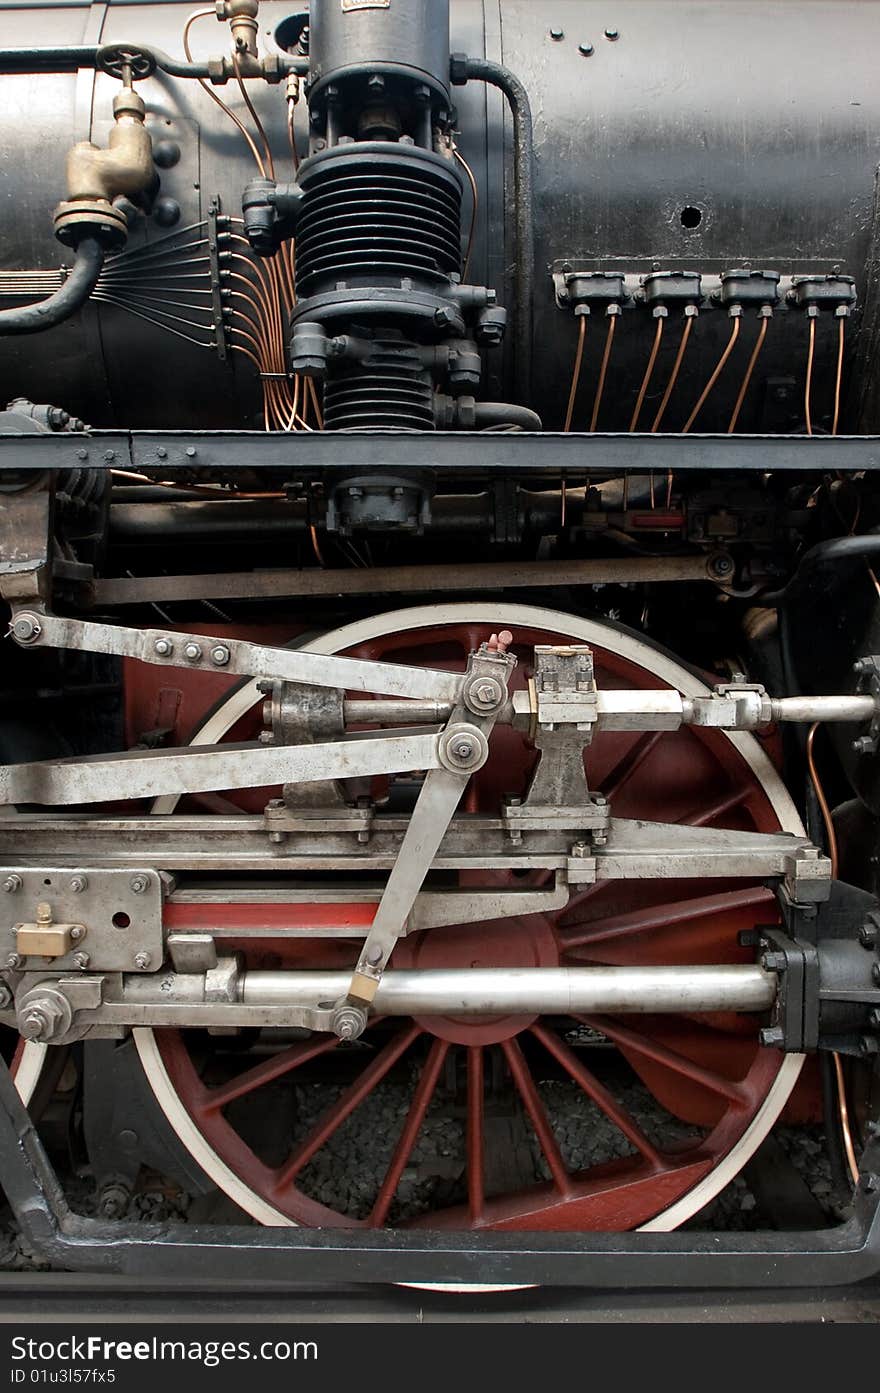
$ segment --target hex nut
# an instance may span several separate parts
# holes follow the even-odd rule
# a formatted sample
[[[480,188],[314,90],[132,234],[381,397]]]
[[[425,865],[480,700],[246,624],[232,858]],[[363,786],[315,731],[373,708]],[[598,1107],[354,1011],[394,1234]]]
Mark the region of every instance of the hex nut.
[[[13,873],[6,877],[3,883],[3,890],[7,893],[15,893],[21,888],[22,880],[20,876]]]
[[[133,894],[142,894],[148,889],[148,881],[146,876],[138,875],[131,878],[128,885]]]
[[[90,958],[89,953],[80,951],[74,954],[73,961],[76,968],[80,970],[84,970],[89,966]]]
[[[201,647],[196,642],[190,642],[185,645],[184,650],[184,654],[187,660],[194,662],[200,660],[202,655]]]
[[[211,660],[217,666],[224,666],[228,664],[230,660],[230,651],[225,645],[219,644],[214,647],[211,651]]]
[[[145,970],[149,968],[151,961],[151,955],[145,951],[139,951],[134,958],[134,966],[140,970]]]
[[[159,655],[165,657],[170,656],[173,652],[173,644],[168,638],[158,638],[154,644],[154,651]]]

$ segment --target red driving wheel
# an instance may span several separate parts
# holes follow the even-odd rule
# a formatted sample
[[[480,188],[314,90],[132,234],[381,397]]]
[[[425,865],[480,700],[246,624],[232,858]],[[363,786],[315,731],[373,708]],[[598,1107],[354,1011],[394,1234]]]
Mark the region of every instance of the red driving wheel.
[[[208,1173],[253,1216],[267,1223],[554,1230],[671,1228],[702,1206],[743,1165],[779,1114],[796,1080],[801,1060],[758,1046],[756,1018],[717,1014],[699,1017],[630,1015],[613,1018],[441,1017],[378,1020],[351,1046],[326,1036],[280,1042],[264,1031],[257,1048],[217,1056],[216,1043],[199,1032],[136,1032],[144,1067],[168,1119]],[[563,911],[422,932],[397,947],[391,967],[545,967],[571,964],[719,964],[751,961],[739,934],[774,917],[773,899],[760,885],[715,881],[621,881],[575,890]],[[760,831],[800,830],[795,811],[764,749],[751,737],[689,727],[675,733],[600,733],[585,754],[589,786],[610,798],[616,816]],[[698,679],[656,649],[609,626],[521,606],[482,605],[415,610],[375,619],[317,641],[321,651],[460,670],[492,626],[510,628],[519,662],[512,685],[524,686],[535,643],[590,642],[599,686],[701,688]],[[492,811],[504,794],[524,795],[536,756],[522,734],[504,726],[493,733],[488,763],[472,779],[462,805],[468,812]],[[299,936],[286,942],[240,940],[249,965],[336,969],[353,965],[357,943]],[[280,1148],[261,1145],[255,1120],[277,1106],[281,1089],[291,1101]],[[549,872],[469,872],[460,883],[541,887]],[[241,739],[254,691],[232,704],[225,729]],[[439,1179],[431,1177],[430,1148],[445,1151]],[[224,924],[224,906],[216,905],[217,926]],[[203,738],[218,738],[214,719]]]

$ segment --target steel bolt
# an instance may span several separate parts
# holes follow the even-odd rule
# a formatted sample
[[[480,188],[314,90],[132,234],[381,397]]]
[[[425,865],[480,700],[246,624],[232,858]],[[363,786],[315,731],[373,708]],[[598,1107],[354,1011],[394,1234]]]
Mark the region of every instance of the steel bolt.
[[[880,1008],[873,1008],[869,1014],[869,1024],[875,1029],[880,1028]]]
[[[76,894],[84,892],[87,888],[88,882],[86,875],[75,875],[71,880],[69,884],[69,888],[71,892]]]
[[[104,453],[104,459],[108,462],[112,462],[116,457],[115,450],[106,450]]]
[[[185,644],[184,651],[185,657],[190,661],[198,661],[202,655],[201,647],[197,643],[192,642]]]
[[[880,1177],[872,1173],[866,1173],[861,1178],[861,1184],[864,1191],[870,1194],[876,1192],[880,1185]]]
[[[50,1040],[55,1033],[62,1019],[62,1010],[59,1004],[49,997],[37,999],[28,1005],[26,1012],[19,1025],[19,1032],[25,1039],[41,1041]]]
[[[862,946],[868,950],[872,950],[877,947],[878,941],[880,941],[880,931],[877,924],[869,920],[859,928],[859,941]]]
[[[76,454],[78,459],[82,461],[88,459],[88,451],[82,448],[77,450]]]
[[[780,1048],[784,1043],[784,1031],[779,1027],[768,1027],[760,1030],[759,1035],[760,1044],[765,1047]]]
[[[138,875],[131,878],[129,885],[130,890],[135,894],[142,894],[148,889],[148,881],[146,876]]]
[[[764,971],[771,972],[781,972],[785,970],[786,966],[786,959],[784,953],[778,952],[765,952],[762,956],[760,965]]]
[[[473,741],[466,737],[461,737],[452,745],[451,750],[452,755],[458,760],[465,761],[473,757],[475,751],[475,747]]]
[[[164,657],[172,655],[173,649],[173,644],[168,638],[158,638],[154,644],[154,651],[159,655]]]
[[[6,966],[10,969],[18,969],[22,963],[22,958],[17,952],[11,952],[6,959]]]
[[[875,1036],[861,1036],[859,1043],[860,1052],[864,1055],[870,1055],[880,1053],[880,1043]]]
[[[13,873],[6,877],[3,882],[3,890],[7,893],[15,893],[21,888],[22,880],[20,876]]]
[[[358,1038],[362,1033],[366,1024],[366,1012],[355,1006],[346,1005],[338,1008],[333,1014],[331,1021],[331,1027],[333,1031],[342,1042]]]
[[[134,958],[134,966],[140,970],[145,970],[150,967],[151,959],[151,955],[145,951],[139,951]]]
[[[11,1004],[13,999],[11,990],[5,982],[0,982],[0,1010],[6,1010]]]
[[[196,447],[190,446],[186,448],[186,452],[187,457],[192,458],[196,456],[197,452]]]
[[[228,664],[230,660],[230,650],[224,645],[217,645],[211,651],[211,659],[214,664],[218,666],[224,666]]]
[[[870,736],[860,736],[852,742],[852,748],[855,753],[860,754],[867,754],[872,753],[875,747],[875,740]]]
[[[80,970],[84,970],[89,966],[90,958],[89,953],[80,951],[74,954],[73,961],[76,968]]]
[[[167,449],[163,446],[158,446],[155,452],[157,457],[164,460],[167,456]]]
[[[853,665],[853,672],[858,675],[868,675],[872,670],[872,664],[869,658],[859,658]]]
[[[70,930],[70,937],[72,941],[76,942],[80,940],[84,937],[85,931],[84,927],[80,925],[73,925]]]
[[[40,635],[42,630],[38,620],[34,616],[25,614],[17,616],[12,625],[12,632],[15,639],[21,643],[27,643],[36,640]]]

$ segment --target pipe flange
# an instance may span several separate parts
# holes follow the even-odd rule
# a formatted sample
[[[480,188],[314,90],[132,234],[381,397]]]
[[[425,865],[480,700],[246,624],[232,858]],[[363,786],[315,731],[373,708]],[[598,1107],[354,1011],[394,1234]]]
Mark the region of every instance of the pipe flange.
[[[94,64],[98,69],[119,80],[123,81],[127,71],[131,80],[142,80],[151,76],[156,70],[156,60],[153,54],[129,45],[103,45],[98,48]]]
[[[455,723],[447,728],[440,736],[438,744],[438,756],[441,766],[454,773],[472,772],[482,767],[488,757],[488,741],[484,733],[476,727],[466,723]]]
[[[77,199],[60,203],[54,211],[54,227],[56,236],[64,245],[75,247],[83,236],[92,236],[98,238],[108,250],[117,250],[125,244],[128,234],[128,223],[124,212],[104,200]]]

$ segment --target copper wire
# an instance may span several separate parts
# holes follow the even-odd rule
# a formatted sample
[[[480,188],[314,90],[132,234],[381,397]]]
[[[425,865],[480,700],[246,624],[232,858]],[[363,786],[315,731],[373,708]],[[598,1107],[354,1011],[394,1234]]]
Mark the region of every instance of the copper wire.
[[[749,387],[753,372],[765,340],[769,321],[769,317],[765,316],[762,320],[757,339],[750,358],[730,420],[727,430],[728,435],[734,433],[739,416]]]
[[[478,190],[474,174],[469,164],[454,145],[453,152],[455,159],[463,168],[471,190],[472,199],[470,223],[463,266],[463,281],[467,281],[475,233],[479,200]]]
[[[841,316],[839,322],[838,349],[835,382],[833,416],[831,434],[836,436],[838,429],[840,410],[841,391],[845,340],[845,317]]]
[[[644,376],[639,391],[631,419],[629,429],[632,433],[636,430],[639,417],[655,366],[663,335],[664,317],[660,316],[657,321],[653,344]]]
[[[682,433],[688,433],[717,382],[733,350],[739,335],[740,325],[740,317],[736,316],[733,321],[732,330],[727,344],[715,368],[689,417],[682,429]]]
[[[570,390],[565,420],[563,429],[565,433],[570,432],[573,418],[575,402],[581,373],[587,325],[587,315],[581,315]]]
[[[677,380],[694,321],[694,316],[687,316],[676,356],[667,385],[651,427],[651,433],[656,433],[658,430]]]
[[[805,385],[804,407],[805,411],[806,435],[812,436],[811,398],[812,376],[815,347],[815,331],[816,321],[814,317],[810,319],[808,352]]]
[[[822,815],[833,880],[838,876],[838,845],[830,808],[816,767],[813,745],[819,723],[815,722],[810,728],[807,738],[806,751],[809,774],[813,785]],[[842,1065],[839,1054],[834,1053],[834,1062],[840,1124],[849,1171],[854,1184],[858,1183],[859,1171],[850,1123]]]
[[[608,327],[594,402],[589,431],[595,431],[604,391],[608,365],[616,327],[617,315],[609,315]]]

